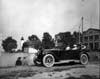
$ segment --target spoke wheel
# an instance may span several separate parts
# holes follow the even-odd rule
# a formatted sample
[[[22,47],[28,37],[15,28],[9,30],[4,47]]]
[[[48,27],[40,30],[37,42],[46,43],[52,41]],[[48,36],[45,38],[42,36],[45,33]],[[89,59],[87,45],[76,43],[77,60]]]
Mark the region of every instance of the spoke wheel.
[[[43,65],[47,67],[52,67],[54,65],[55,61],[54,56],[50,54],[48,54],[44,56],[43,59]]]
[[[85,54],[81,54],[80,60],[81,64],[85,65],[88,64],[88,60],[89,60],[87,55]]]

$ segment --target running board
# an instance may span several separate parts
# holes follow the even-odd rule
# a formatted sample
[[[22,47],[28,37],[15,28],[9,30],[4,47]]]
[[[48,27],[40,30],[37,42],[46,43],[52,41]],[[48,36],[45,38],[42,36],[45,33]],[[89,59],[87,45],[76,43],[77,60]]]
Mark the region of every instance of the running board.
[[[79,63],[81,61],[77,60],[62,60],[58,62],[55,62],[55,64],[60,64],[64,63],[75,62]]]

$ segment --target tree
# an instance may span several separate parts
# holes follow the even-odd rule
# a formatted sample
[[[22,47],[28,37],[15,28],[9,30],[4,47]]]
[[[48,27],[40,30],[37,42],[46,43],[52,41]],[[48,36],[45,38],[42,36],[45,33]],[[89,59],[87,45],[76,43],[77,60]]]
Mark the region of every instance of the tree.
[[[82,34],[78,32],[74,31],[73,34],[73,38],[75,39],[75,43],[79,43],[82,42],[82,37],[81,39]]]
[[[42,43],[42,47],[46,49],[49,49],[54,47],[54,40],[53,40],[51,35],[47,32],[46,31],[43,35]]]
[[[41,42],[39,38],[35,35],[32,35],[28,37],[29,41],[29,46],[33,47],[34,48],[39,49],[41,46]]]
[[[29,36],[27,41],[23,43],[22,49],[23,51],[25,47],[31,47],[37,49],[39,49],[41,46],[41,42],[39,38],[35,35],[30,35],[32,36]]]
[[[72,32],[63,32],[65,33],[60,33],[55,36],[59,36],[60,38],[60,40],[58,40],[58,43],[62,43],[62,46],[60,47],[64,48],[68,45],[73,46],[74,43],[75,45],[75,39],[74,39],[72,34],[70,33]]]
[[[17,47],[17,41],[11,37],[7,37],[6,39],[2,41],[2,45],[4,50],[7,52],[12,52],[14,48],[15,50]]]

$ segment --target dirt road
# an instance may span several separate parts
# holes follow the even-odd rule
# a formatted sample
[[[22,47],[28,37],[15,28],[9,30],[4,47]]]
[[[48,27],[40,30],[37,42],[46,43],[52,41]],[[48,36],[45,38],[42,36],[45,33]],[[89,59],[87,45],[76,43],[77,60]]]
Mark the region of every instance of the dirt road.
[[[41,66],[26,66],[14,67],[0,68],[0,79],[15,79],[13,78],[18,79],[68,79],[72,77],[74,77],[71,79],[78,79],[76,78],[81,79],[88,79],[86,78],[91,79],[99,79],[100,75],[99,74],[100,68],[100,64],[89,64],[86,66],[85,66],[78,64],[73,64],[69,63],[71,64],[65,64],[55,65],[54,67],[48,68]]]

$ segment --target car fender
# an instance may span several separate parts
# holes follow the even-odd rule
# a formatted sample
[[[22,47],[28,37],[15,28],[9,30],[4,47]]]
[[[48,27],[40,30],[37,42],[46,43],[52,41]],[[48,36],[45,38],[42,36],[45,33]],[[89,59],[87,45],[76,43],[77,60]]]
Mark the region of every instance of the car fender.
[[[87,58],[90,59],[89,52],[87,51],[82,51],[80,54],[81,57],[81,54],[85,54],[89,57]]]

